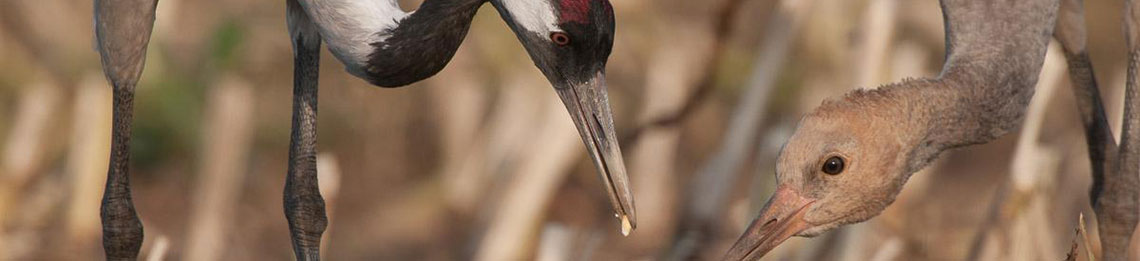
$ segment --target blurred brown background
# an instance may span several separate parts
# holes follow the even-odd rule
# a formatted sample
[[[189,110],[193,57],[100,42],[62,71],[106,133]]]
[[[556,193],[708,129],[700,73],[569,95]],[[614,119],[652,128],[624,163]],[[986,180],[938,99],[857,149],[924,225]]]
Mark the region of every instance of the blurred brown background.
[[[483,7],[453,62],[437,76],[405,88],[381,90],[349,75],[329,53],[322,54],[319,133],[319,172],[331,219],[322,254],[331,260],[628,260],[717,259],[734,241],[772,191],[774,157],[801,115],[824,100],[858,87],[871,87],[905,78],[937,75],[943,58],[942,16],[935,0],[616,0],[617,36],[608,68],[610,97],[636,197],[639,226],[630,237],[622,237],[582,145],[557,97],[490,4]],[[161,0],[145,71],[137,93],[131,166],[133,193],[146,233],[142,257],[152,260],[289,260],[292,255],[282,205],[290,116],[292,58],[284,21],[284,1],[220,0]],[[897,201],[878,218],[809,239],[793,238],[768,256],[769,260],[1061,260],[1074,242],[1078,213],[1091,214],[1088,204],[1089,169],[1085,145],[1062,55],[1052,50],[1024,127],[992,143],[951,151],[911,180]],[[92,43],[92,2],[71,0],[0,0],[0,197],[0,260],[101,259],[99,208],[108,157],[111,96]],[[1089,47],[1113,128],[1119,134],[1125,59],[1120,27],[1121,1],[1087,1]],[[1091,248],[1097,249],[1094,218],[1088,217]],[[419,0],[401,0],[406,9],[419,5]],[[676,121],[658,121],[684,111]]]

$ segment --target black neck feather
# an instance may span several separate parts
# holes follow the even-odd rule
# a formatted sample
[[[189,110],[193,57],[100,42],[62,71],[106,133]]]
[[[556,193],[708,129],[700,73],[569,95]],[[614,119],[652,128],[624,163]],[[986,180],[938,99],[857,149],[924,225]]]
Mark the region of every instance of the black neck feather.
[[[478,9],[487,0],[426,0],[418,10],[399,22],[398,26],[387,32],[379,32],[390,35],[385,41],[371,44],[374,50],[369,56],[365,70],[367,75],[366,80],[375,85],[386,87],[398,87],[410,84],[434,75],[444,68],[451,59],[467,34],[474,15]]]

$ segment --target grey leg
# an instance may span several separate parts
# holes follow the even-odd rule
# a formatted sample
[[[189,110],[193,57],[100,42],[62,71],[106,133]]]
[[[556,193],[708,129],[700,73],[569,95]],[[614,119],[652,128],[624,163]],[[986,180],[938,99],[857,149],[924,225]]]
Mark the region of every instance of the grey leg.
[[[288,173],[284,193],[284,207],[290,230],[293,247],[297,260],[320,260],[319,250],[321,237],[327,225],[324,201],[320,194],[317,180],[316,157],[318,86],[318,78],[320,38],[313,24],[295,0],[289,0],[287,4],[287,15],[294,53],[294,96]]]

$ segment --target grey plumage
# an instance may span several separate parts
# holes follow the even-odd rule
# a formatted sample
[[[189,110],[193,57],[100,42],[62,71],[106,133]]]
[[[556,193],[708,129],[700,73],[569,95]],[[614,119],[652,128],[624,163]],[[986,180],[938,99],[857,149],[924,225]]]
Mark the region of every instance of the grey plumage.
[[[792,235],[814,236],[843,225],[864,221],[877,215],[893,202],[910,176],[926,166],[942,152],[949,149],[988,142],[1008,132],[1019,124],[1032,97],[1056,19],[1058,0],[942,0],[947,55],[942,71],[937,77],[907,80],[868,90],[857,90],[841,98],[827,101],[803,119],[779,156],[776,169],[779,186],[776,193],[736,244],[729,250],[726,260],[757,259]],[[846,162],[847,167],[839,173],[822,173],[820,164],[833,158]]]

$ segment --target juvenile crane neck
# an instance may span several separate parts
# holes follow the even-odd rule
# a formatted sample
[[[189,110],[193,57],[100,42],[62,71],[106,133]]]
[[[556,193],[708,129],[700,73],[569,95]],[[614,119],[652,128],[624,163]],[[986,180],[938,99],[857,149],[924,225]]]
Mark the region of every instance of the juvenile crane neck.
[[[988,1],[946,0],[942,2],[946,24],[947,57],[942,72],[934,79],[906,81],[884,87],[882,91],[898,93],[900,114],[904,115],[902,123],[914,129],[909,140],[912,149],[907,158],[907,172],[911,173],[920,169],[936,157],[942,150],[989,142],[1007,133],[1019,124],[1032,97],[1052,32],[1058,1]],[[956,8],[946,8],[948,4]]]
[[[858,117],[869,117],[871,122],[876,122],[874,131],[883,133],[898,141],[898,147],[903,149],[903,173],[910,174],[923,168],[945,150],[965,146],[986,143],[1009,132],[1019,124],[1032,97],[1037,70],[1029,70],[1032,74],[989,73],[970,64],[953,64],[947,66],[943,74],[936,78],[910,79],[869,90],[860,90],[849,94],[839,106],[857,106],[861,112]]]
[[[987,143],[1007,133],[1018,125],[1024,116],[1026,108],[1033,95],[1033,85],[1036,81],[1035,75],[1031,81],[1004,79],[1002,86],[996,86],[979,81],[971,77],[943,77],[931,79],[910,80],[884,87],[877,91],[889,93],[896,98],[892,111],[895,127],[908,129],[896,132],[903,143],[902,147],[910,150],[905,156],[905,173],[913,173],[923,168],[943,151],[964,146]]]

